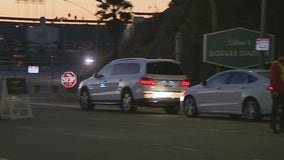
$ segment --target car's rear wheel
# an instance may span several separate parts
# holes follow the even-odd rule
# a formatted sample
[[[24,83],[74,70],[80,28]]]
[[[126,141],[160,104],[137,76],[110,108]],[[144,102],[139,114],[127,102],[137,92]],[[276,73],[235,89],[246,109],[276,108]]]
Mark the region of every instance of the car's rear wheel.
[[[123,91],[123,92],[121,96],[121,109],[125,112],[135,112],[137,111],[137,107],[132,105],[133,98],[132,94],[130,90],[127,90]]]
[[[250,120],[257,120],[261,119],[261,113],[258,102],[254,99],[253,98],[250,98],[246,99],[243,105],[243,114],[245,119]]]
[[[164,109],[167,114],[177,114],[180,110],[180,106],[178,105],[174,105],[176,106],[165,106]]]
[[[80,94],[79,101],[81,109],[86,110],[86,111],[89,110],[93,110],[95,106],[96,105],[92,104],[91,100],[90,95],[87,89],[82,89],[81,93]]]
[[[192,96],[187,96],[184,98],[183,105],[183,111],[186,116],[190,117],[194,117],[198,116],[197,106],[195,100]]]

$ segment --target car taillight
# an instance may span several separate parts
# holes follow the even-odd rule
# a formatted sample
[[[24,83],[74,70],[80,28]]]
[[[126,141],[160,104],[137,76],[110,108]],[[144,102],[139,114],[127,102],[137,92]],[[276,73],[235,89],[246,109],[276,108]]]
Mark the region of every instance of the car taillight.
[[[149,78],[145,77],[141,77],[143,78],[140,78],[139,82],[143,85],[149,85],[153,86],[157,84],[156,80]]]
[[[186,79],[180,82],[180,86],[185,87],[190,87],[190,83],[189,80]]]
[[[185,91],[182,91],[182,95],[185,96],[187,94],[187,90],[183,90]]]
[[[270,86],[266,88],[268,89],[266,90],[273,91],[274,91],[274,88],[271,86]]]

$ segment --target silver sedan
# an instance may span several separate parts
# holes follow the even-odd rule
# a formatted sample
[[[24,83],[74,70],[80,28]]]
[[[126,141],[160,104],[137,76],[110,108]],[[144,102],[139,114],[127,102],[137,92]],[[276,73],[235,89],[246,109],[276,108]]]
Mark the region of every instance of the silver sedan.
[[[234,69],[221,72],[214,75],[205,81],[200,84],[191,87],[185,90],[183,95],[180,99],[185,115],[192,117],[197,116],[201,113],[210,113],[227,114],[233,117],[238,117],[242,116],[249,120],[261,119],[262,116],[270,113],[272,102],[271,94],[269,90],[269,70],[260,70],[238,69]]]

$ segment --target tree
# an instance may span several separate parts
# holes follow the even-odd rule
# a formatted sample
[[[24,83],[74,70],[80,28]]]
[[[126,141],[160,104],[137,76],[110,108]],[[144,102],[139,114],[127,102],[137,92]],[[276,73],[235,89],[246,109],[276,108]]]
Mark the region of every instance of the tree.
[[[107,26],[110,33],[114,40],[114,57],[117,58],[118,56],[118,41],[120,34],[123,30],[125,25],[132,19],[132,11],[133,5],[129,2],[125,0],[95,0],[100,3],[98,5],[98,10],[96,14],[98,17],[99,15],[100,20],[106,21],[106,26]]]

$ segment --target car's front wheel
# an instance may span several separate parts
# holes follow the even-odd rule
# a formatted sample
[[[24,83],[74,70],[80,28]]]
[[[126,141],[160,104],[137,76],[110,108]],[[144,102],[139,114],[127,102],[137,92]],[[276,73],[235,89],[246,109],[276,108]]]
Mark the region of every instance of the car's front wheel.
[[[89,110],[93,110],[95,105],[93,104],[92,104],[91,100],[90,95],[87,89],[83,89],[80,94],[79,101],[79,102],[81,109],[86,110],[86,111]]]
[[[261,119],[261,113],[258,102],[254,99],[252,98],[250,98],[246,100],[245,101],[243,105],[243,114],[245,119],[250,120],[257,120]]]
[[[133,98],[132,94],[130,90],[127,90],[123,91],[123,92],[121,96],[121,109],[125,112],[135,112],[137,111],[137,107],[132,105]]]
[[[197,106],[195,100],[192,96],[187,96],[184,98],[183,105],[183,111],[186,116],[190,117],[194,117],[198,116]]]

